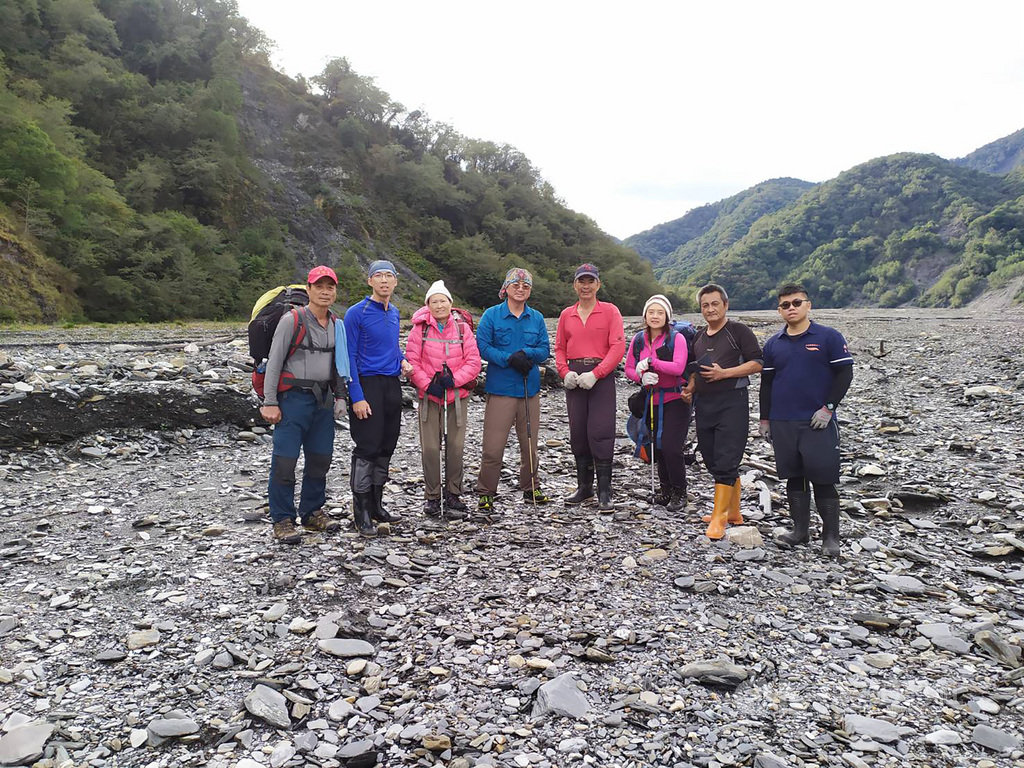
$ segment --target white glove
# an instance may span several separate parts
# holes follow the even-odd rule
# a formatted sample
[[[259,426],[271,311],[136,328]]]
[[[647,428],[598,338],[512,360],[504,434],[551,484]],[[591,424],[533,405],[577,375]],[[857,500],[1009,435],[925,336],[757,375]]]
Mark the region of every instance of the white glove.
[[[641,384],[644,386],[655,386],[659,383],[660,377],[658,373],[651,371],[646,371],[641,378]]]
[[[334,405],[334,418],[337,420],[343,420],[347,414],[347,403],[345,399],[336,399]]]
[[[815,430],[821,430],[826,428],[832,420],[832,412],[828,410],[827,406],[823,406],[813,414],[810,421],[811,428]]]
[[[637,375],[641,376],[649,370],[650,364],[650,358],[644,358],[636,364],[635,368]]]
[[[580,389],[589,390],[597,383],[597,378],[594,373],[589,371],[578,375],[577,382]]]
[[[573,371],[569,371],[563,379],[563,387],[567,390],[575,389],[577,387],[579,375]]]

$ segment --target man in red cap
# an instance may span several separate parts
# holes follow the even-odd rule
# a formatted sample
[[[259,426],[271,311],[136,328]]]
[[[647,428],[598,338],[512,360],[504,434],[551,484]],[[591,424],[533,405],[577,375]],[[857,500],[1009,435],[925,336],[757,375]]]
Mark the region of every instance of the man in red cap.
[[[334,354],[335,342],[335,323],[343,322],[329,310],[337,297],[337,276],[330,267],[318,266],[310,271],[307,279],[308,305],[283,314],[275,331],[266,367],[264,403],[260,410],[261,416],[274,427],[273,450],[268,488],[268,498],[275,541],[292,544],[298,543],[301,537],[295,526],[296,516],[308,531],[335,531],[341,526],[322,511],[326,500],[326,477],[332,461],[336,399],[343,397],[343,388],[338,386]],[[305,456],[302,488],[298,510],[295,505],[296,465],[301,450]]]

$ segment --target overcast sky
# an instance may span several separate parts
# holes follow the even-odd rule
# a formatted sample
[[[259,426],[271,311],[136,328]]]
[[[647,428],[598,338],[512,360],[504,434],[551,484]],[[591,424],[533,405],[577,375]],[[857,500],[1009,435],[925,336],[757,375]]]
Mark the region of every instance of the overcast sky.
[[[768,179],[785,175],[820,182],[870,158],[901,151],[927,152],[953,159],[1024,127],[1024,1],[1003,0],[815,2],[617,2],[554,0],[500,3],[483,0],[238,0],[241,13],[277,43],[272,62],[288,75],[316,75],[330,59],[342,56],[408,110],[419,109],[470,137],[511,144],[525,153],[568,206],[591,217],[610,235],[626,237]]]

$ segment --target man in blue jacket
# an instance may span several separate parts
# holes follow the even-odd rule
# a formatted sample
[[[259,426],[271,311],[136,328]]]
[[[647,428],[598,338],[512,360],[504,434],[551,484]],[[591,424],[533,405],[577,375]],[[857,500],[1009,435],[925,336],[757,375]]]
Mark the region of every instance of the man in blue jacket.
[[[520,448],[520,487],[526,500],[536,504],[548,503],[550,499],[540,489],[537,480],[540,371],[538,365],[550,357],[550,344],[543,315],[526,305],[532,289],[532,275],[526,269],[512,268],[507,273],[498,296],[506,301],[486,309],[479,323],[476,337],[481,357],[488,362],[485,387],[486,399],[482,444],[483,453],[476,488],[479,497],[478,510],[487,515],[494,515],[494,499],[497,489],[505,446],[511,429],[514,424]]]
[[[387,510],[382,503],[384,486],[388,477],[390,461],[396,447],[401,425],[402,394],[399,376],[410,374],[412,367],[404,358],[399,343],[399,310],[389,302],[397,284],[396,268],[390,261],[378,260],[370,264],[367,281],[372,293],[346,311],[345,328],[352,379],[349,385],[350,401],[350,432],[355,446],[352,453],[350,479],[353,496],[354,521],[359,533],[366,536],[377,535],[374,521],[392,523],[399,519],[398,514]]]

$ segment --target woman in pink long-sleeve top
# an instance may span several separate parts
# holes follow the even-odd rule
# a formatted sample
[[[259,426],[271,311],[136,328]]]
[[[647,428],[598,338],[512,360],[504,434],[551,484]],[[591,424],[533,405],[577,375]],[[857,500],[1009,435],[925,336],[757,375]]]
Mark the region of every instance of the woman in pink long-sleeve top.
[[[598,504],[601,511],[611,511],[611,477],[616,427],[616,405],[614,373],[625,352],[624,330],[620,310],[613,304],[596,300],[600,284],[598,268],[591,264],[584,264],[576,269],[573,285],[580,301],[562,311],[557,326],[555,352],[557,369],[565,387],[570,433],[570,445],[576,461],[578,487],[576,492],[565,500],[565,504],[579,504],[594,496],[593,482],[596,470]]]
[[[481,369],[481,359],[475,337],[468,323],[452,311],[452,296],[442,281],[436,281],[427,291],[425,299],[426,305],[415,312],[406,345],[406,358],[413,368],[411,378],[421,402],[419,412],[421,455],[425,489],[424,514],[435,518],[443,511],[455,520],[464,517],[468,507],[460,500],[463,477],[463,455],[467,421],[466,399]],[[442,488],[442,459],[445,467],[444,478],[446,487]],[[441,456],[442,442],[445,448],[445,457]],[[440,505],[444,493],[444,508]],[[445,429],[441,424],[446,419]]]
[[[688,354],[686,338],[672,330],[672,306],[665,296],[658,294],[648,298],[644,308],[644,327],[630,343],[627,352],[625,371],[627,378],[640,384],[648,391],[644,411],[646,420],[651,421],[651,400],[653,400],[653,424],[647,423],[655,442],[655,454],[661,491],[655,495],[653,502],[675,512],[685,508],[687,495],[684,446],[691,416],[689,404],[682,398],[681,391],[686,382],[684,377]]]

